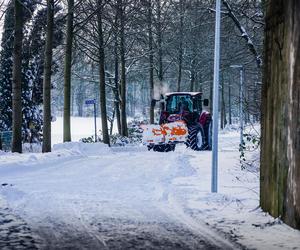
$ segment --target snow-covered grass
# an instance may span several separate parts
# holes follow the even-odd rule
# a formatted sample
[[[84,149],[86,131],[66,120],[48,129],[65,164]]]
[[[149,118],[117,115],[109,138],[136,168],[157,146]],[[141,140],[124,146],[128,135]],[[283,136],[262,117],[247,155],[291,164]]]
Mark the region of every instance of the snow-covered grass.
[[[228,244],[222,238],[223,233],[229,234],[231,239],[249,248],[258,249],[299,249],[300,232],[285,225],[263,212],[259,207],[259,174],[256,167],[241,170],[238,151],[239,135],[237,130],[229,130],[220,134],[219,163],[219,189],[217,194],[210,193],[211,177],[211,152],[195,152],[178,145],[176,152],[166,153],[149,152],[142,146],[133,146],[109,148],[102,144],[86,144],[75,142],[55,145],[52,153],[44,154],[32,153],[20,154],[2,153],[0,159],[0,186],[3,182],[8,184],[0,188],[0,200],[3,199],[17,215],[23,218],[37,234],[53,231],[53,237],[58,235],[64,224],[75,235],[81,228],[98,237],[105,243],[106,237],[94,226],[96,221],[101,221],[107,218],[117,218],[121,220],[146,221],[162,222],[168,220],[179,222],[197,233],[203,234],[219,244]],[[76,135],[78,139],[93,133],[92,121],[76,118],[73,122],[73,129],[79,128]],[[53,126],[54,134],[61,138],[61,132],[58,120]],[[251,156],[255,157],[258,152],[253,152]]]
[[[94,117],[71,117],[71,127],[72,141],[79,141],[80,139],[88,137],[94,135]],[[52,125],[52,145],[56,144],[64,142],[63,141],[63,118],[61,117],[56,117],[55,121],[51,123]],[[99,135],[99,132],[101,128],[101,118],[98,117],[96,120],[97,128],[97,135]],[[117,132],[116,121],[113,128],[113,132]]]

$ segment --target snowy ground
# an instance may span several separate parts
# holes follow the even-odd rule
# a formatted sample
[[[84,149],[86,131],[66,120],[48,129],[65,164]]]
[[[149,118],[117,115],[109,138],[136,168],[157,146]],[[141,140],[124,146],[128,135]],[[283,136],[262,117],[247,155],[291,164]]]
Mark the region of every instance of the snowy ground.
[[[94,135],[94,117],[71,117],[71,127],[72,141],[78,141],[82,138],[88,137]],[[64,142],[63,141],[63,118],[61,117],[57,117],[55,122],[52,122],[52,145],[56,144]],[[101,118],[98,117],[96,120],[97,130],[98,134],[101,127]],[[116,133],[117,127],[116,121],[113,128],[114,133],[115,131]]]
[[[11,220],[0,220],[0,249],[14,241],[22,249],[27,249],[29,244],[33,247],[48,249],[226,249],[246,248],[251,249],[299,249],[300,232],[292,229],[259,210],[259,177],[257,171],[242,171],[239,165],[239,155],[237,147],[239,136],[237,132],[229,132],[220,134],[219,185],[219,194],[210,194],[210,180],[211,152],[194,152],[181,146],[171,153],[160,153],[148,152],[143,146],[135,146],[108,148],[101,144],[92,144],[72,143],[55,145],[52,153],[46,154],[27,153],[22,155],[5,153],[0,154],[0,212]]]

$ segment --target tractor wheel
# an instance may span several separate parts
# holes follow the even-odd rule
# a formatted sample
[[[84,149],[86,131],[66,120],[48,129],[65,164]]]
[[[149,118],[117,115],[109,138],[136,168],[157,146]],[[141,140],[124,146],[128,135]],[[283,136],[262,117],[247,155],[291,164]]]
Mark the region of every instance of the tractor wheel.
[[[175,144],[162,144],[160,145],[154,145],[153,147],[153,151],[158,152],[167,152],[174,151],[176,146]]]
[[[187,140],[187,145],[193,150],[198,151],[203,150],[205,145],[204,136],[204,132],[202,127],[198,125],[193,125],[195,126],[191,126],[188,128],[189,132]]]

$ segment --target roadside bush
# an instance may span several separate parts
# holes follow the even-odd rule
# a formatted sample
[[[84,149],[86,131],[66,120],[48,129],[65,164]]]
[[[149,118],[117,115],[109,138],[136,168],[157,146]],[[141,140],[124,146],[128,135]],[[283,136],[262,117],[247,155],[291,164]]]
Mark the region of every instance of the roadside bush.
[[[142,141],[142,135],[143,129],[140,127],[144,124],[146,124],[146,120],[137,119],[135,119],[128,123],[128,137],[121,136],[120,134],[116,134],[110,135],[110,141],[111,145],[122,146],[124,146],[128,144],[140,144]],[[85,138],[79,140],[85,143],[93,143],[94,141],[94,136],[90,136]],[[102,142],[102,133],[100,130],[100,136],[98,136],[97,140],[98,142]]]

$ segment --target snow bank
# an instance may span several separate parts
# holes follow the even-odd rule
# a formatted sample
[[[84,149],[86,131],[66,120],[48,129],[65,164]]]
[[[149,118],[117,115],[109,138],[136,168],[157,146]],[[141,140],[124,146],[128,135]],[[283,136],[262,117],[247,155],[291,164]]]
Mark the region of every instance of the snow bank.
[[[79,155],[87,155],[85,156],[92,155],[100,155],[108,153],[111,151],[109,147],[105,144],[99,142],[95,143],[72,142],[71,142],[67,142],[65,143],[55,144],[53,147],[53,152],[62,152],[67,151],[71,152],[76,153]]]

